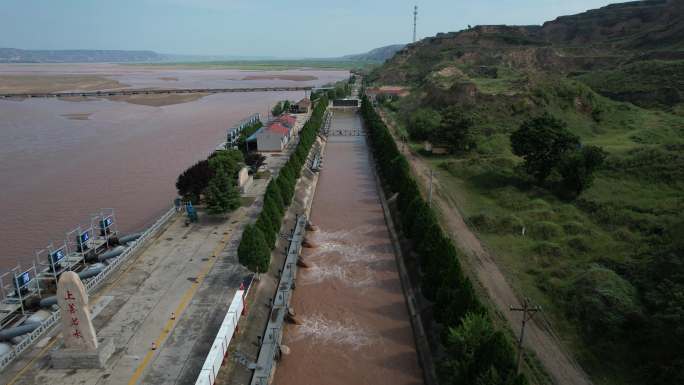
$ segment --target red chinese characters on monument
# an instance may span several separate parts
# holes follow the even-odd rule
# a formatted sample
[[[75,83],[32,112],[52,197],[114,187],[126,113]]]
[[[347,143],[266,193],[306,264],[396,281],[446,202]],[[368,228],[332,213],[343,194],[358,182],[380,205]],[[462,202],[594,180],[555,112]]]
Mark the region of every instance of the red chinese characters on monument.
[[[78,309],[77,305],[75,301],[75,298],[70,290],[67,290],[64,298],[67,302],[68,308],[68,312],[73,315],[77,313]],[[82,338],[82,334],[79,328],[80,323],[78,317],[71,317],[72,335],[77,338]]]

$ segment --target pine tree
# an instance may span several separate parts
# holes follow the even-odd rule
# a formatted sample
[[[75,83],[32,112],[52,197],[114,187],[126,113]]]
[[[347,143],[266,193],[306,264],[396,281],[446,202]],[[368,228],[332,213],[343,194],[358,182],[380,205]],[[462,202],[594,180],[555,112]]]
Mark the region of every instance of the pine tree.
[[[235,182],[231,176],[224,167],[218,166],[207,188],[206,200],[208,213],[215,215],[219,215],[227,213],[236,209],[240,206],[240,195]]]
[[[238,256],[240,263],[247,267],[253,271],[265,272],[268,270],[270,262],[270,251],[263,234],[259,228],[253,225],[247,225],[243,233],[241,241],[238,250]]]

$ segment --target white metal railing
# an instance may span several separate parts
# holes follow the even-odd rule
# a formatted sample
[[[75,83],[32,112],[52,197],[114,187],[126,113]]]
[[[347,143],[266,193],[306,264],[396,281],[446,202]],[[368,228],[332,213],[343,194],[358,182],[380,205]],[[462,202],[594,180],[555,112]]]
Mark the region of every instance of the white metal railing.
[[[110,264],[104,268],[101,273],[86,282],[85,287],[89,294],[95,290],[126,260],[143,246],[148,239],[155,235],[157,231],[167,223],[170,218],[177,212],[175,206],[165,213],[150,227],[128,248],[117,258]],[[18,344],[9,352],[4,355],[0,358],[0,371],[5,369],[10,363],[61,320],[61,312],[57,309],[34,330],[30,333]]]

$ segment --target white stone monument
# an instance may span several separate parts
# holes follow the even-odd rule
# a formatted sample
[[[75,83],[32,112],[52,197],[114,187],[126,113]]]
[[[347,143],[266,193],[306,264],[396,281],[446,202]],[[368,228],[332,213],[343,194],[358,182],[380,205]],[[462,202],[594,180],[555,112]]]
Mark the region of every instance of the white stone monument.
[[[243,194],[248,190],[251,185],[253,181],[253,176],[249,174],[249,169],[248,167],[244,167],[239,171],[238,176],[238,186],[240,190],[241,193]]]
[[[63,346],[51,354],[53,367],[60,369],[89,368],[103,368],[107,360],[114,351],[114,343],[110,340],[99,344],[92,322],[87,293],[81,280],[75,272],[68,271],[61,275],[57,286],[57,298],[61,313],[62,323]]]

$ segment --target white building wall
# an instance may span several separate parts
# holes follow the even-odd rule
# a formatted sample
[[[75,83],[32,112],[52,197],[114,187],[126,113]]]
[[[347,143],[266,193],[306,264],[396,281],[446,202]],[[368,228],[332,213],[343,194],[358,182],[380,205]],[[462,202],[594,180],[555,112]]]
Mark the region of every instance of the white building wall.
[[[257,150],[260,152],[279,152],[283,149],[285,141],[283,135],[276,133],[263,132],[258,134],[257,135]]]

